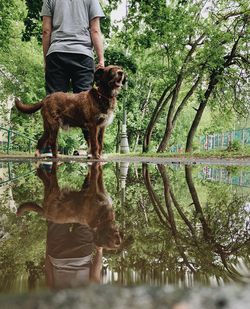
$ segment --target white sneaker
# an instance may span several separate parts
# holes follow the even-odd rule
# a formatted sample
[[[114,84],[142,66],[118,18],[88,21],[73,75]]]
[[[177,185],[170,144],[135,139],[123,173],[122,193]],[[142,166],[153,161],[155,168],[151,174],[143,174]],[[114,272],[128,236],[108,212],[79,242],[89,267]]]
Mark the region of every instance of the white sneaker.
[[[40,152],[40,156],[43,157],[53,157],[52,150],[51,152],[51,147],[49,146],[45,148],[43,148]]]

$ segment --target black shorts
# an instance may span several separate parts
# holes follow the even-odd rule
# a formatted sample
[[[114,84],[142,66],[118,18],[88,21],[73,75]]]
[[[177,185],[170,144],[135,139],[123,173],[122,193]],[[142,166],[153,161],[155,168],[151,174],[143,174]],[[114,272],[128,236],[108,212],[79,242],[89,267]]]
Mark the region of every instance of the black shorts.
[[[72,89],[73,93],[78,93],[82,91],[85,91],[91,88],[93,83],[95,66],[94,61],[91,57],[81,54],[55,52],[50,54],[46,58],[45,82],[46,94],[50,94],[56,92],[62,91],[63,92],[67,92]]]

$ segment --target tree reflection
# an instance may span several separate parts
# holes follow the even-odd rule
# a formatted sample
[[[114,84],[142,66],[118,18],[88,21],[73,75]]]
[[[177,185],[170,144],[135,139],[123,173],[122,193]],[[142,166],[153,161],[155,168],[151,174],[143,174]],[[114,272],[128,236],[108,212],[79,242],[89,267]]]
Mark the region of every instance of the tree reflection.
[[[146,164],[143,165],[143,176],[150,200],[154,207],[156,213],[162,226],[166,228],[170,233],[176,249],[166,253],[174,256],[177,252],[177,262],[173,271],[177,271],[181,268],[190,272],[195,276],[200,276],[209,281],[214,276],[218,282],[231,280],[244,281],[244,278],[238,270],[238,265],[242,260],[249,265],[249,244],[250,240],[249,229],[249,223],[245,221],[246,214],[244,206],[250,194],[243,196],[238,196],[233,194],[229,196],[221,194],[220,201],[213,198],[216,191],[219,187],[217,186],[208,192],[205,200],[203,196],[205,192],[200,192],[203,202],[199,196],[199,192],[194,182],[192,171],[194,166],[188,165],[185,166],[185,176],[186,188],[182,192],[176,189],[176,178],[171,186],[170,176],[171,168],[163,165],[158,165],[157,168],[159,173],[157,179],[157,187],[155,180],[153,185],[152,183],[149,166]],[[159,189],[159,178],[161,181],[161,189]]]

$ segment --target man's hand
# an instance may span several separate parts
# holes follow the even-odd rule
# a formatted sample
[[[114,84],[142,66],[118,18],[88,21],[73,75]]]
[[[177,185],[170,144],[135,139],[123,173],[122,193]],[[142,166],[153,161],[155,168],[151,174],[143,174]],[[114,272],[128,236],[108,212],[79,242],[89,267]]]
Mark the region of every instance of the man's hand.
[[[100,68],[104,68],[105,66],[104,61],[99,61],[97,65],[96,66],[96,70],[98,70]]]

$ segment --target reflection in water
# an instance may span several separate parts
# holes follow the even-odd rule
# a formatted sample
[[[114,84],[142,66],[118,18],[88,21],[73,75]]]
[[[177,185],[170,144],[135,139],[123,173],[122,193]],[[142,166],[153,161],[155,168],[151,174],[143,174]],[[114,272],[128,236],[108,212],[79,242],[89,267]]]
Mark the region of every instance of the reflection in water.
[[[0,242],[0,291],[19,291],[24,285],[23,291],[43,287],[45,272],[47,286],[54,288],[73,287],[85,284],[91,281],[124,285],[147,284],[157,285],[170,284],[181,286],[192,286],[198,283],[204,285],[220,285],[231,281],[249,282],[250,274],[250,210],[249,206],[250,192],[248,187],[209,181],[200,176],[204,166],[161,165],[139,164],[132,166],[125,162],[121,164],[107,164],[103,167],[97,163],[90,165],[74,163],[65,163],[58,166],[54,163],[48,170],[41,164],[36,174],[31,174],[26,178],[19,177],[12,183],[8,191],[4,190],[0,204],[1,237]],[[12,164],[13,176],[30,173],[30,166]],[[13,200],[18,209],[18,218],[9,209],[9,196],[13,196]],[[247,175],[249,168],[242,170],[235,168],[230,170],[231,175]]]
[[[118,249],[121,243],[121,239],[118,228],[115,223],[115,216],[112,207],[112,201],[105,191],[103,182],[102,169],[100,163],[93,163],[90,168],[80,191],[74,191],[69,189],[60,189],[57,178],[57,164],[53,163],[51,170],[47,170],[40,166],[37,170],[37,174],[44,184],[44,198],[42,208],[36,202],[25,202],[19,206],[17,213],[20,217],[25,211],[34,211],[45,217],[48,221],[46,255],[45,269],[48,286],[55,288],[73,287],[88,283],[89,281],[100,282],[101,278],[102,258],[102,252],[103,248],[107,250]]]
[[[162,201],[160,197],[156,192],[153,187],[150,176],[149,166],[144,164],[143,169],[144,180],[152,203],[160,221],[169,231],[172,237],[179,255],[181,263],[177,263],[177,270],[185,269],[192,273],[194,277],[202,275],[206,277],[208,281],[214,277],[218,284],[221,280],[225,282],[229,280],[238,281],[243,281],[248,279],[238,271],[237,267],[241,266],[246,263],[249,265],[249,251],[248,251],[250,240],[250,229],[249,218],[247,215],[247,209],[244,205],[248,199],[236,197],[230,200],[227,195],[223,200],[223,192],[218,193],[211,191],[212,196],[208,196],[204,206],[203,206],[193,179],[192,166],[190,165],[185,166],[185,179],[188,192],[182,193],[191,195],[191,202],[187,205],[181,203],[177,200],[183,200],[182,196],[176,195],[173,189],[175,183],[171,184],[166,166],[158,165],[158,170],[160,174],[163,186],[164,200]],[[217,199],[213,200],[216,195]]]
[[[246,187],[250,187],[250,172],[248,171],[244,171],[242,170],[237,173],[237,175],[233,175],[231,174],[232,166],[230,169],[226,168],[211,167],[205,166],[202,171],[201,173],[201,177],[208,180],[221,182],[229,184],[241,186]]]
[[[90,281],[100,282],[102,255],[102,248],[98,247],[92,260],[92,254],[94,250],[94,236],[92,231],[88,226],[75,223],[71,224],[61,224],[55,223],[48,221],[47,243],[46,262],[45,266],[47,282],[48,286],[52,288],[60,288],[80,286],[89,282]]]

